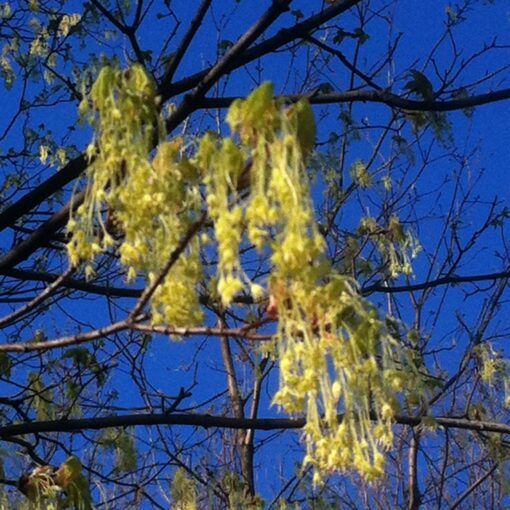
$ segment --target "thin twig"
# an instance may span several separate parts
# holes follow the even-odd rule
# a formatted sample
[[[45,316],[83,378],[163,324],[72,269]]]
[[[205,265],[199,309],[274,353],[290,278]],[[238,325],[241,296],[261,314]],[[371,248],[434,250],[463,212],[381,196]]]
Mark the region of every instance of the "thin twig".
[[[202,23],[206,13],[211,5],[212,0],[203,0],[185,35],[175,53],[171,58],[164,76],[161,81],[161,85],[164,87],[171,83],[177,69]]]
[[[46,287],[43,291],[28,303],[22,307],[8,315],[0,319],[0,328],[4,327],[10,324],[20,317],[34,309],[48,297],[54,293],[56,289],[76,271],[76,267],[70,266],[67,270],[52,283]]]

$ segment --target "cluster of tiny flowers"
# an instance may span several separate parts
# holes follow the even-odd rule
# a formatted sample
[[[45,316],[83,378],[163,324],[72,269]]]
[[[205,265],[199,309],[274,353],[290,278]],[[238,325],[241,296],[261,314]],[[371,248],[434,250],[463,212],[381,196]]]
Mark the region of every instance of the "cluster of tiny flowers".
[[[375,245],[382,256],[390,278],[397,278],[401,275],[409,276],[413,274],[412,262],[423,249],[411,232],[405,230],[398,217],[392,215],[386,228],[379,226],[374,218],[367,217],[362,219],[359,229],[360,233],[371,237],[374,241]]]
[[[330,275],[328,283],[319,285],[310,278],[295,279],[290,283],[275,283],[272,288],[278,307],[279,324],[277,350],[280,360],[280,387],[273,401],[291,414],[306,412],[307,420],[304,433],[307,449],[305,462],[315,467],[315,480],[320,481],[323,474],[337,471],[354,470],[371,482],[384,473],[384,452],[391,447],[393,438],[392,427],[394,415],[398,412],[398,394],[405,391],[420,393],[420,382],[417,373],[402,347],[387,332],[375,309],[361,297],[347,277]]]
[[[225,305],[229,305],[233,299],[243,288],[243,273],[239,256],[240,245],[243,232],[243,210],[237,196],[240,178],[242,174],[246,158],[243,154],[242,149],[236,146],[229,137],[221,141],[209,134],[202,139],[196,159],[196,164],[202,169],[207,191],[207,205],[209,216],[214,220],[214,229],[218,250],[218,286],[217,290]]]
[[[219,296],[224,306],[229,306],[241,291],[250,290],[256,302],[270,294],[278,327],[272,352],[280,362],[280,386],[273,402],[291,414],[307,413],[304,435],[307,447],[305,462],[314,466],[317,481],[324,473],[354,469],[370,481],[383,474],[384,453],[392,444],[392,423],[402,394],[411,391],[419,394],[420,380],[406,351],[388,332],[373,306],[363,299],[349,278],[334,273],[325,254],[326,247],[315,220],[306,171],[307,159],[315,142],[315,124],[311,109],[306,99],[290,106],[274,98],[272,85],[265,83],[246,99],[233,102],[226,119],[233,134],[223,139],[210,133],[204,136],[193,159],[185,157],[182,140],[166,141],[158,108],[155,84],[139,65],[125,72],[105,68],[79,110],[96,127],[96,140],[88,149],[91,160],[85,200],[68,224],[72,236],[68,250],[72,263],[86,262],[91,269],[95,255],[115,247],[130,280],[143,276],[149,286],[155,282],[176,246],[203,211],[204,192],[208,215],[212,221],[218,262],[211,295]],[[179,326],[193,325],[202,319],[197,287],[202,279],[203,236],[195,236],[155,292],[151,302],[152,322]],[[271,256],[267,289],[251,281],[243,269],[240,248],[245,242],[261,253]],[[405,238],[396,224],[392,226],[394,240],[404,243]],[[154,157],[149,157],[155,141],[160,141]]]
[[[478,369],[481,381],[491,388],[502,383],[504,390],[504,403],[506,407],[510,407],[510,364],[508,359],[504,358],[502,352],[498,352],[490,342],[484,342],[477,345],[472,353],[476,356],[478,363]]]
[[[244,285],[246,279],[239,256],[239,247],[245,232],[249,241],[258,251],[269,250],[272,265],[268,291],[277,309],[278,325],[274,353],[280,362],[280,386],[273,402],[291,414],[307,413],[304,435],[307,446],[306,462],[314,466],[317,480],[325,473],[353,469],[370,481],[384,474],[384,452],[391,447],[393,418],[398,410],[398,394],[408,390],[419,394],[419,377],[403,348],[386,330],[375,309],[361,297],[348,278],[334,274],[325,255],[325,243],[317,228],[306,175],[306,162],[315,138],[314,118],[307,102],[303,101],[288,107],[274,99],[272,85],[264,84],[244,101],[238,100],[231,107],[227,119],[233,133],[241,141],[238,146],[229,138],[221,141],[209,136],[202,141],[199,164],[207,176],[209,214],[214,219],[219,258],[218,292],[227,306]],[[393,221],[394,241],[405,243],[405,236]],[[242,187],[247,172],[250,180],[249,193]]]
[[[87,275],[93,275],[93,260],[100,253],[112,247],[117,249],[130,282],[141,276],[150,284],[159,274],[191,223],[196,220],[201,205],[198,171],[183,154],[183,141],[179,138],[169,142],[161,141],[154,157],[149,158],[155,139],[163,140],[165,135],[162,118],[159,114],[155,83],[140,66],[135,65],[126,71],[106,67],[101,72],[91,90],[80,106],[80,112],[95,128],[96,138],[87,151],[91,161],[88,170],[88,183],[85,199],[68,223],[68,230],[73,235],[67,249],[73,265],[85,261]],[[202,274],[199,246],[193,242],[175,264],[152,298],[152,322],[181,326],[199,323],[202,317],[198,300],[197,286]]]
[[[260,297],[259,287],[251,283],[243,270],[239,256],[239,250],[243,237],[260,252],[270,250],[275,268],[284,268],[289,277],[300,272],[305,264],[315,264],[324,248],[324,241],[318,234],[306,179],[305,162],[315,140],[315,125],[310,107],[305,100],[288,107],[274,99],[272,84],[266,83],[253,92],[247,99],[234,101],[226,118],[233,137],[220,140],[209,134],[202,140],[196,162],[205,175],[208,211],[214,221],[215,235],[218,246],[218,292],[226,307],[243,288],[249,287],[256,298]],[[233,142],[237,136],[239,143]]]

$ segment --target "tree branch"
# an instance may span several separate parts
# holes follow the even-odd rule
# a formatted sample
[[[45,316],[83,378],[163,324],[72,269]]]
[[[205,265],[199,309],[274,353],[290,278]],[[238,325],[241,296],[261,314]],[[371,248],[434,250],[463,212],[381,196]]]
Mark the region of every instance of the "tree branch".
[[[5,327],[13,322],[18,318],[21,317],[35,308],[40,304],[48,297],[54,293],[57,289],[69,276],[75,272],[76,268],[71,265],[62,275],[57,278],[47,287],[33,299],[30,302],[6,316],[0,319],[0,328]]]
[[[90,342],[124,330],[131,330],[170,336],[188,337],[201,336],[214,336],[221,337],[226,335],[237,338],[254,341],[268,341],[273,338],[273,334],[265,334],[249,333],[253,327],[249,324],[246,326],[231,329],[218,327],[192,327],[188,328],[180,327],[154,326],[147,324],[142,324],[128,320],[123,320],[104,327],[93,330],[86,333],[65,336],[49,340],[33,342],[20,342],[0,344],[0,352],[26,352],[43,351],[77,345]]]
[[[443,285],[454,285],[462,283],[471,283],[485,281],[492,281],[510,278],[510,271],[499,272],[477,275],[455,276],[455,275],[443,277],[433,280],[416,284],[389,287],[379,284],[372,285],[362,288],[362,294],[367,295],[374,292],[389,293],[409,292],[427,289]]]
[[[411,111],[436,112],[454,111],[479,106],[510,99],[510,88],[473,96],[444,101],[430,100],[425,101],[409,99],[395,94],[386,89],[376,90],[353,90],[342,92],[314,94],[314,91],[297,95],[282,96],[282,98],[290,102],[295,102],[304,97],[308,97],[310,104],[331,104],[361,102],[383,103],[388,106],[402,110]],[[238,97],[231,96],[216,98],[205,98],[199,101],[198,108],[228,108]]]
[[[94,284],[81,279],[68,278],[61,282],[62,287],[73,289],[87,293],[111,297],[121,297],[136,298],[140,297],[143,289],[134,289]],[[0,270],[0,274],[6,277],[24,281],[38,281],[50,283],[54,282],[62,276],[50,273],[11,268]]]
[[[6,228],[14,224],[19,218],[27,213],[50,196],[81,175],[87,166],[87,160],[86,155],[82,154],[65,165],[62,169],[55,173],[49,178],[0,213],[0,232]]]
[[[252,429],[269,431],[270,430],[282,430],[301,429],[306,423],[306,418],[237,418],[204,414],[166,414],[141,413],[128,415],[112,415],[103,417],[26,422],[7,425],[0,427],[0,439],[5,439],[10,437],[34,433],[65,432],[69,433],[87,430],[97,430],[118,427],[166,425],[173,426],[194,426],[206,428],[210,427],[243,430]],[[510,434],[510,425],[494,422],[486,422],[461,418],[435,417],[426,416],[434,419],[437,425],[446,428]],[[395,416],[395,424],[415,426],[420,424],[425,417],[405,416]],[[338,415],[338,421],[342,420],[343,415]]]
[[[408,510],[418,510],[421,503],[421,496],[418,483],[419,483],[418,474],[418,448],[419,450],[421,432],[418,428],[414,428],[411,432],[412,435],[410,445],[408,456],[408,469],[409,473],[408,478],[409,483],[408,494],[408,504],[407,506]]]
[[[201,25],[206,14],[211,4],[212,0],[203,0],[185,35],[175,53],[171,58],[166,71],[161,81],[161,88],[168,87],[171,83],[174,75],[179,65],[186,53],[192,41]]]
[[[51,218],[45,222],[27,238],[9,251],[5,256],[0,259],[0,273],[15,266],[19,263],[25,260],[45,242],[54,233],[67,224],[71,211],[77,208],[83,201],[85,194],[83,191],[74,196],[64,207],[57,212],[53,214]]]
[[[234,60],[230,62],[225,71],[230,72],[268,54],[297,39],[302,38],[315,30],[323,24],[343,13],[361,1],[359,0],[339,0],[329,7],[297,24],[289,28],[282,29],[275,35],[245,51]],[[183,93],[198,85],[210,71],[210,68],[194,74],[175,83],[164,86],[160,89],[160,93],[164,101]]]

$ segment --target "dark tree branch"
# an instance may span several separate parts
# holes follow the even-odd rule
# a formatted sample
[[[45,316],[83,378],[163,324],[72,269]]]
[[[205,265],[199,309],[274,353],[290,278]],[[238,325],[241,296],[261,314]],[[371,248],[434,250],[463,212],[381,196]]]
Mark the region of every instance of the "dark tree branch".
[[[408,510],[418,510],[421,503],[421,496],[418,483],[419,483],[418,472],[418,451],[420,443],[420,437],[421,431],[417,429],[413,429],[411,433],[412,434],[408,456],[408,469],[409,473],[408,478],[409,483],[408,494],[409,499],[407,506]]]
[[[81,175],[87,166],[87,159],[83,154],[68,163],[64,167],[38,186],[33,190],[5,209],[0,214],[0,231],[11,226],[22,216],[26,214],[39,204],[56,192]]]
[[[438,112],[453,111],[465,109],[510,99],[510,88],[484,94],[444,101],[433,100],[429,101],[423,101],[410,99],[399,96],[386,89],[376,90],[355,90],[335,93],[319,94],[308,93],[297,95],[282,96],[288,102],[295,102],[304,97],[308,97],[311,104],[330,104],[360,102],[366,102],[381,103],[394,108],[407,111]],[[227,108],[239,97],[222,97],[220,98],[204,98],[199,102],[198,107],[203,108]]]
[[[255,328],[249,324],[245,326],[237,328],[217,328],[205,326],[201,327],[176,327],[156,326],[135,322],[131,319],[116,322],[102,328],[95,329],[85,333],[64,336],[50,340],[23,342],[16,342],[4,344],[0,344],[0,352],[39,352],[82,344],[105,338],[112,334],[127,330],[133,330],[169,336],[190,337],[209,337],[214,336],[221,337],[226,335],[237,338],[258,342],[272,340],[273,334],[259,334],[249,332]]]
[[[94,284],[78,279],[68,278],[61,283],[61,287],[82,291],[87,293],[111,297],[120,297],[137,298],[141,295],[142,289],[133,289]],[[23,281],[38,281],[51,283],[57,280],[61,276],[54,274],[27,270],[13,269],[0,270],[1,275]]]
[[[108,9],[104,7],[100,1],[96,0],[91,0],[93,5],[115,26],[121,33],[126,34],[128,33],[128,27],[117,20],[111,13]]]
[[[167,69],[161,81],[160,88],[168,87],[171,83],[178,67],[186,53],[192,41],[201,25],[206,14],[211,4],[212,0],[203,0],[184,37],[176,51],[169,61]]]
[[[245,51],[229,64],[225,69],[226,73],[230,72],[268,54],[297,39],[303,38],[311,33],[325,23],[345,12],[352,7],[360,2],[360,0],[339,0],[329,7],[297,24],[289,28],[282,29],[275,35]],[[164,101],[183,93],[197,86],[205,77],[209,73],[211,68],[210,68],[178,81],[161,88],[160,93]]]
[[[344,54],[340,51],[311,36],[308,36],[304,38],[323,50],[337,57],[341,62],[349,71],[363,80],[367,84],[377,90],[383,90],[380,86],[372,80],[372,78],[362,72],[346,58]]]
[[[204,414],[163,414],[144,413],[146,414],[116,415],[92,418],[70,419],[27,422],[12,424],[0,427],[0,438],[4,439],[17,436],[34,433],[63,432],[67,433],[88,430],[97,430],[118,427],[165,425],[176,426],[196,426],[206,428],[210,427],[243,430],[253,429],[260,430],[282,430],[301,429],[306,423],[305,418],[237,418]],[[510,425],[494,422],[488,422],[461,418],[433,417],[427,416],[428,419],[433,418],[438,426],[450,429],[458,429],[483,432],[492,432],[504,434],[510,434]],[[405,416],[395,416],[395,423],[400,425],[413,426],[419,425],[425,417]],[[337,418],[342,421],[342,414]]]
[[[19,318],[33,310],[43,302],[47,298],[54,293],[57,289],[69,276],[75,272],[76,268],[70,266],[61,276],[56,279],[45,289],[33,299],[29,303],[8,315],[0,319],[0,328],[3,328],[10,324]]]
[[[414,284],[388,287],[380,284],[373,285],[362,288],[362,294],[367,295],[374,292],[389,293],[411,292],[421,290],[428,289],[444,285],[454,285],[464,283],[472,283],[486,281],[495,281],[510,278],[510,271],[499,272],[486,274],[465,276],[459,276],[453,275],[439,278],[435,280]]]
[[[28,237],[8,252],[5,256],[0,259],[0,274],[4,271],[12,268],[26,259],[43,244],[57,231],[66,225],[71,211],[77,208],[82,202],[85,195],[83,191],[73,196],[73,197],[61,210],[53,214],[51,218],[43,224]]]
[[[129,328],[127,321],[119,321],[108,326],[96,329],[86,333],[74,335],[64,336],[53,340],[45,341],[39,341],[3,344],[0,345],[0,352],[23,352],[43,351],[51,349],[67,347],[73,345],[78,345],[100,339],[106,338],[110,335]]]

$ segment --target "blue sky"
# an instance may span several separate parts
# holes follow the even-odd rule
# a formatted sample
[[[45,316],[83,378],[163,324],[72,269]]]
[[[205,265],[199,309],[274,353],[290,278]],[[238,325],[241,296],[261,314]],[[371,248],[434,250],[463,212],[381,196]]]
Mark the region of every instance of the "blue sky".
[[[419,229],[411,225],[426,251],[415,260],[415,276],[410,282],[419,282],[439,276],[436,269],[427,276],[431,252],[438,241],[443,217],[458,183],[463,191],[473,186],[472,205],[462,208],[463,227],[459,232],[460,240],[464,241],[484,222],[484,215],[495,194],[501,199],[500,207],[508,206],[508,163],[510,159],[510,137],[507,126],[507,102],[478,107],[470,120],[461,111],[449,115],[456,147],[442,147],[427,134],[418,143],[408,126],[401,130],[417,155],[430,149],[434,155],[425,172],[403,202],[402,213],[410,221],[419,220]],[[383,88],[391,84],[393,93],[403,93],[408,78],[403,75],[410,68],[420,69],[436,86],[435,68],[441,73],[451,60],[453,47],[446,39],[424,68],[424,48],[431,48],[441,35],[444,26],[446,2],[400,1],[392,14],[393,27],[388,19],[375,19],[366,31],[371,36],[361,50],[359,60],[361,68],[370,70],[386,52],[386,35],[403,33],[394,63],[376,78]],[[200,345],[202,350],[197,358],[201,383],[193,390],[193,401],[200,402],[225,389],[225,380],[220,364],[218,339],[170,341],[166,338],[156,338],[152,343],[146,356],[146,368],[154,387],[166,394],[175,395],[180,386],[188,387],[193,382],[196,348]],[[479,2],[458,31],[458,63],[491,41],[496,32],[501,48],[489,51],[468,67],[456,83],[468,83],[486,75],[492,69],[510,64],[508,31],[510,8],[506,2],[496,1],[493,6]],[[462,288],[456,287],[443,296],[441,288],[426,306],[422,323],[424,332],[435,336],[434,346],[450,349],[428,358],[441,360],[448,369],[457,364],[468,338],[459,330],[456,314],[462,315],[468,324],[475,324],[477,315],[485,299],[484,295],[467,296]],[[235,41],[259,15],[264,6],[245,1],[224,2],[208,16],[177,75],[177,80],[214,63],[220,41]],[[278,92],[289,92],[300,87],[307,63],[315,57],[312,48],[304,48],[292,61],[286,53],[273,55],[249,66],[247,70],[234,73],[209,95],[244,95],[249,93],[259,81],[274,80]],[[42,109],[31,117],[30,126],[44,122],[57,138],[65,133],[69,124],[77,127],[69,139],[82,151],[90,139],[90,128],[77,126],[76,102]],[[457,271],[461,274],[477,274],[503,270],[504,263],[494,253],[504,251],[500,231],[493,229],[483,235],[478,247]],[[385,196],[377,189],[354,197],[339,216],[339,228],[355,230],[361,216],[377,211]],[[35,319],[23,330],[22,339],[27,340],[42,327],[50,338],[77,327],[62,311],[57,309],[51,315]],[[77,302],[64,302],[65,310],[86,324],[102,325],[111,320],[101,299]],[[385,106],[356,103],[351,116],[360,128],[365,121],[385,126],[390,114]],[[113,380],[121,390],[118,405],[142,405],[138,390],[131,384],[133,375],[122,370],[124,360],[119,357],[120,368]],[[326,140],[330,133],[340,133],[339,106],[315,108],[319,123],[319,141]],[[347,167],[358,159],[369,158],[374,143],[382,129],[373,129],[370,133],[362,131],[361,138],[349,147]],[[336,91],[348,88],[350,76],[340,65],[332,62],[328,75],[315,68],[314,84],[329,83]],[[147,20],[141,31],[143,49],[157,48],[169,26],[155,18]],[[92,51],[116,56],[126,65],[127,45],[117,38],[107,45],[89,46],[81,51],[84,59]],[[194,134],[207,128],[218,128],[217,120],[225,115],[224,111],[195,116],[189,132]],[[292,447],[297,434],[288,431],[276,449],[271,445],[262,449],[260,461],[268,460]],[[3,118],[0,122],[0,132],[15,110],[20,91],[18,83],[2,102]],[[180,14],[181,34],[193,16],[196,5],[191,2],[174,2]],[[395,168],[395,178],[403,183],[412,181],[419,171],[419,165],[402,165]],[[345,16],[331,24],[319,36],[342,29],[352,31],[358,26],[351,17]],[[508,72],[503,72],[478,88],[479,93],[508,86]],[[2,151],[20,144],[24,126],[19,122],[9,137],[1,143]],[[278,410],[269,407],[270,392],[266,389],[260,416],[274,416]],[[404,322],[410,324],[414,321],[411,305],[400,299]],[[45,168],[33,162],[33,170],[47,176],[58,170],[53,165]],[[286,15],[267,35],[293,23],[293,15]],[[319,178],[314,187],[314,199],[321,201],[323,187]],[[294,9],[308,12],[310,2],[296,1]],[[341,50],[350,56],[354,48],[352,41],[346,40]],[[300,451],[280,460],[289,465],[299,458]],[[80,12],[80,2],[69,2],[69,12]],[[267,482],[263,469],[258,483],[262,491]],[[387,306],[386,297],[372,296],[383,307]],[[0,241],[0,247],[6,248],[12,239],[8,236]],[[446,258],[445,248],[439,248],[440,258]],[[133,301],[125,300],[118,305],[128,307]],[[384,169],[384,153],[377,161]],[[454,208],[460,206],[460,198],[453,199]],[[269,387],[273,389],[276,379],[274,375]],[[463,174],[456,184],[453,176]],[[441,317],[434,309],[442,306]],[[382,148],[390,150],[390,140]],[[217,405],[211,412],[220,413]],[[482,169],[485,173],[475,182]],[[4,332],[7,341],[11,332]],[[331,162],[337,157],[333,150]],[[2,306],[6,313],[10,307]]]

